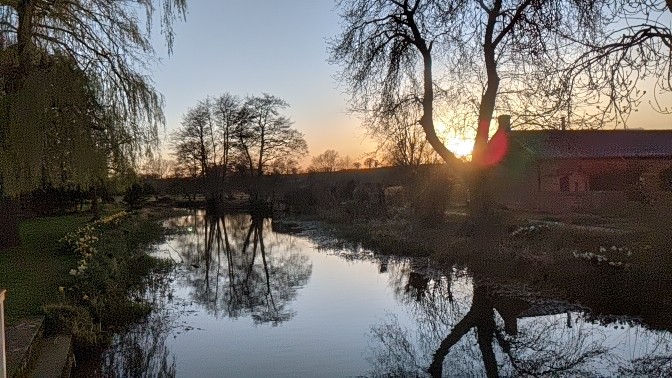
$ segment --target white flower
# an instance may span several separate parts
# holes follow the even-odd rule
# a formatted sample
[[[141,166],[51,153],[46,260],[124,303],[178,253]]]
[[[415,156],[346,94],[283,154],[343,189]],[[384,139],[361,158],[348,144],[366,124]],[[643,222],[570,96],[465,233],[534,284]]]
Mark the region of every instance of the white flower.
[[[602,252],[606,252],[606,248],[602,246],[600,246],[599,251]]]
[[[78,272],[76,271],[78,270],[73,269],[72,268],[69,272],[70,275],[75,276],[76,276]]]

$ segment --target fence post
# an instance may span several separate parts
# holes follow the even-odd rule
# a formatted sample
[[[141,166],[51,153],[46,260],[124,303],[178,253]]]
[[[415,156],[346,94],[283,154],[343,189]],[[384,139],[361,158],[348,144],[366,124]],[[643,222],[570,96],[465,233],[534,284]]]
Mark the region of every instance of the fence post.
[[[5,333],[4,310],[4,302],[6,290],[4,289],[0,289],[0,378],[7,378],[6,363],[6,354]]]

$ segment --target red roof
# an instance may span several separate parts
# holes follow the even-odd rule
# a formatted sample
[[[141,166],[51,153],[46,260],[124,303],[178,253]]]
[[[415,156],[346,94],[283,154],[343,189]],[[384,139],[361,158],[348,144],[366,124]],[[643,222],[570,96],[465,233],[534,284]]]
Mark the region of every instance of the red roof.
[[[521,148],[533,154],[538,158],[546,159],[561,158],[672,158],[672,130],[533,130],[515,131],[510,131],[511,148],[516,150]]]

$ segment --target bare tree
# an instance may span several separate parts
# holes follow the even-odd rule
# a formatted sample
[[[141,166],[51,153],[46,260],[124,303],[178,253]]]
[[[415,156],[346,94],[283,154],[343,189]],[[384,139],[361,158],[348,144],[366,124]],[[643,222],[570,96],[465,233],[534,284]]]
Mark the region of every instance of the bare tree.
[[[378,140],[377,153],[381,154],[386,164],[394,166],[416,166],[422,164],[436,163],[441,159],[427,142],[422,128],[418,123],[421,111],[414,100],[401,103],[393,114],[382,118],[373,124],[365,124],[373,138]]]
[[[299,168],[296,159],[307,154],[307,145],[301,133],[292,128],[293,124],[289,118],[282,115],[281,111],[289,106],[283,99],[267,94],[257,97],[248,97],[244,101],[232,94],[225,93],[220,96],[199,101],[196,106],[188,110],[184,117],[181,128],[172,136],[172,145],[177,161],[184,166],[184,171],[193,171],[193,166],[198,165],[199,175],[214,178],[223,178],[227,172],[238,171],[257,176],[277,171],[292,172]],[[209,183],[215,186],[216,180]]]
[[[258,176],[265,174],[273,161],[280,159],[293,158],[305,156],[308,150],[303,134],[291,127],[293,123],[288,117],[281,115],[281,111],[289,106],[284,100],[269,94],[264,93],[261,97],[248,97],[239,113],[238,122],[235,134],[237,135],[237,146],[246,160],[251,174]]]
[[[672,11],[672,3],[668,0],[646,0],[637,2],[619,2],[611,8],[614,27],[605,32],[602,38],[592,43],[582,42],[585,51],[569,63],[569,68],[558,75],[570,94],[569,98],[573,102],[581,101],[590,105],[595,116],[604,119],[615,119],[616,123],[627,127],[628,116],[642,103],[648,91],[641,89],[645,85],[653,88],[649,90],[649,102],[653,109],[662,113],[672,113],[672,107],[660,102],[659,95],[672,93],[672,32],[664,20],[668,19]],[[571,114],[567,115],[568,122],[571,118]],[[576,96],[577,92],[584,96]]]
[[[171,137],[171,141],[174,155],[178,165],[181,165],[185,171],[194,173],[197,172],[198,176],[205,177],[211,173],[217,162],[217,144],[214,138],[214,122],[211,116],[210,109],[210,103],[206,101],[201,101],[194,107],[189,109],[183,117],[182,126],[174,132]]]
[[[369,157],[364,160],[364,166],[367,168],[377,168],[379,164],[379,163],[376,159],[372,157]]]
[[[439,140],[434,122],[436,99],[441,99],[441,105],[455,111],[465,107],[475,110],[476,129],[472,166],[476,173],[472,188],[484,188],[484,164],[490,131],[490,123],[495,113],[498,97],[504,98],[501,104],[513,107],[524,105],[525,111],[519,116],[534,119],[552,116],[565,106],[562,81],[549,82],[545,79],[564,55],[574,47],[580,48],[596,41],[607,16],[602,11],[612,2],[557,0],[540,1],[526,0],[455,1],[423,0],[343,0],[338,3],[343,19],[343,32],[330,42],[331,62],[341,65],[340,78],[350,89],[353,108],[374,119],[389,119],[397,113],[400,105],[410,101],[416,101],[422,109],[419,123],[428,142],[439,155],[457,171],[461,171],[460,159]],[[484,203],[486,192],[480,191],[473,197]],[[549,93],[557,93],[554,98],[544,98]]]
[[[308,172],[333,172],[338,170],[340,163],[339,165],[340,156],[338,152],[332,149],[328,149],[323,153],[312,158],[310,166],[308,168]]]
[[[164,159],[160,154],[156,155],[153,155],[147,158],[142,166],[141,173],[153,178],[164,178],[169,175],[173,168],[174,162],[169,160]]]
[[[218,163],[222,168],[224,176],[230,168],[232,154],[234,153],[235,141],[235,131],[237,122],[239,122],[239,115],[241,104],[240,98],[227,92],[212,100],[213,114],[218,131],[219,137],[217,138],[220,142],[221,158]]]
[[[270,164],[270,169],[273,174],[297,174],[300,169],[298,161],[294,159],[290,158],[279,158],[275,160]]]

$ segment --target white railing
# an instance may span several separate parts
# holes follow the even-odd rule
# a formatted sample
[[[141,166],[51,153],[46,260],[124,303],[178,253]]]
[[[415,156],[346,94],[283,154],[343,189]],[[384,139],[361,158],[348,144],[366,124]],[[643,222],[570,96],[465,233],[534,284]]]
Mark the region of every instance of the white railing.
[[[4,289],[0,289],[0,378],[7,378],[6,365],[6,357],[5,348],[6,350],[5,341],[5,332],[4,325],[5,327],[4,318],[4,302],[6,290]]]

